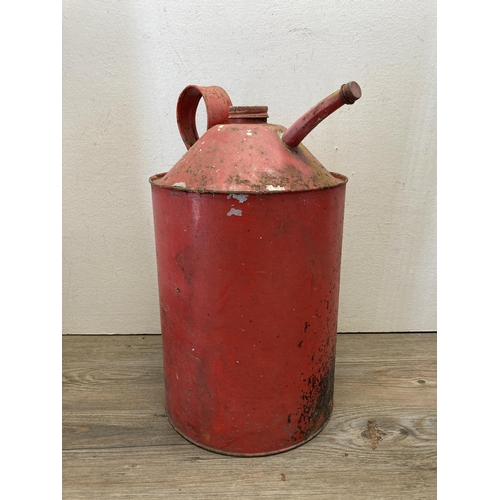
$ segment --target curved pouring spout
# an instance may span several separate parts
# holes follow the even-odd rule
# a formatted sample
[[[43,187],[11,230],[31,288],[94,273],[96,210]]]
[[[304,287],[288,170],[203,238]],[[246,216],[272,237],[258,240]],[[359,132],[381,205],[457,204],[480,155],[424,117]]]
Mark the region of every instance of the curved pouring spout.
[[[290,148],[295,148],[315,127],[336,110],[345,104],[352,104],[361,97],[361,90],[359,86],[356,82],[352,81],[343,85],[340,89],[324,99],[298,119],[282,136],[282,141]]]

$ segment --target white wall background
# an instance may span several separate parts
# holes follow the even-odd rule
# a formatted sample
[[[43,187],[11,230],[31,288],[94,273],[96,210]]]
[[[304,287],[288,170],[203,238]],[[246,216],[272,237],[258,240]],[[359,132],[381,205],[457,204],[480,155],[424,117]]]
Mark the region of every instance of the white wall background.
[[[185,2],[166,0],[63,0],[63,333],[159,333],[159,317],[149,176],[169,169],[185,151],[176,127],[175,108],[178,95],[187,84],[223,86],[235,105],[269,105],[270,122],[287,126],[318,101],[352,79],[359,82],[364,96],[354,105],[341,108],[307,137],[304,143],[328,169],[348,175],[339,318],[340,332],[416,331],[436,329],[436,8],[434,0],[302,0],[285,2],[268,0],[192,0]]]

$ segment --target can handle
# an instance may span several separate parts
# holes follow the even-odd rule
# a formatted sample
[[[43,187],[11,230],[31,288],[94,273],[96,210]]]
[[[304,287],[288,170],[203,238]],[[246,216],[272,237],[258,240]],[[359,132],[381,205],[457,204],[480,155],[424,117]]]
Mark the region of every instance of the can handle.
[[[231,100],[225,90],[217,86],[200,86],[190,85],[183,90],[178,98],[177,107],[177,123],[180,134],[187,149],[190,149],[199,138],[196,123],[196,112],[199,101],[203,96],[207,112],[207,130],[216,125],[228,123],[229,113],[229,109],[232,105]]]

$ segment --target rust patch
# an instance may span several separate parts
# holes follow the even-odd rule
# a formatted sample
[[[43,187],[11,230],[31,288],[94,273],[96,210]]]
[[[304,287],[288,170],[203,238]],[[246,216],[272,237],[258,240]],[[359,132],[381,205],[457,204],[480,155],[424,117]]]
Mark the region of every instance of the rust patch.
[[[307,380],[307,390],[302,396],[303,403],[297,423],[297,429],[293,438],[298,441],[306,438],[315,432],[329,417],[332,411],[333,407],[334,371],[334,353],[332,353],[332,357],[323,363],[316,373],[313,373]]]
[[[281,481],[285,481],[286,479],[286,477],[284,473],[281,473]]]
[[[367,420],[367,429],[361,433],[362,437],[370,441],[372,450],[375,450],[378,444],[383,440],[383,436],[387,434],[385,431],[381,430],[376,422],[372,420]]]

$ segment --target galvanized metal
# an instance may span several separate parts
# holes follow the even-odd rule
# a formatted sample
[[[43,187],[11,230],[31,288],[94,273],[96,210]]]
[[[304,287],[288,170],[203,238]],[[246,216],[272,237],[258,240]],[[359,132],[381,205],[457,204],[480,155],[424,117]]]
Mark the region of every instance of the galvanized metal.
[[[267,124],[267,107],[227,107],[226,123],[215,124],[190,147],[195,110],[189,103],[189,111],[179,127],[189,150],[170,172],[151,177],[155,225],[167,410],[172,425],[191,442],[216,452],[245,456],[265,455],[285,451],[308,441],[326,425],[332,411],[337,318],[346,177],[326,170],[302,144],[290,149],[283,141],[285,127]],[[183,117],[182,103],[177,115]]]

